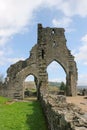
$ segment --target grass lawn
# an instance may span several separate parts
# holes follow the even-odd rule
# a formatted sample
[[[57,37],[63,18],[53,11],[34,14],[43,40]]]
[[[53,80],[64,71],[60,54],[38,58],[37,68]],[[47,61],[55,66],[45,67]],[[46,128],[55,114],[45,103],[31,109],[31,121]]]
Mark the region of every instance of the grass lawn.
[[[10,99],[8,99],[1,97],[0,98],[0,130],[47,130],[47,128],[44,116],[39,102],[38,101],[22,102],[15,102],[11,104],[7,104],[6,102]]]

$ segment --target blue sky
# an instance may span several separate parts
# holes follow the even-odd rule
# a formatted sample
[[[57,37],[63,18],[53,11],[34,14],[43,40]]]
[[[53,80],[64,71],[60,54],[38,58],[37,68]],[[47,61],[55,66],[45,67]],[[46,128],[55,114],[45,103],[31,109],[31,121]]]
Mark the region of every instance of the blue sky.
[[[29,52],[33,46],[37,43],[37,25],[38,23],[42,23],[44,28],[45,27],[49,26],[50,27],[64,27],[65,29],[65,34],[67,41],[67,46],[71,51],[71,52],[75,57],[75,61],[77,62],[78,72],[78,85],[87,85],[87,55],[86,57],[87,49],[87,26],[86,28],[87,22],[87,0],[35,0],[6,0],[0,0],[0,73],[4,75],[5,76],[6,75],[6,71],[9,66],[14,63],[21,59],[25,59],[29,57]],[[55,81],[57,81],[64,80],[65,76],[65,73],[63,69],[55,63],[51,64],[47,71],[48,71],[50,80]],[[53,72],[52,71],[53,66],[55,69],[54,73],[55,75],[56,76],[52,77]]]

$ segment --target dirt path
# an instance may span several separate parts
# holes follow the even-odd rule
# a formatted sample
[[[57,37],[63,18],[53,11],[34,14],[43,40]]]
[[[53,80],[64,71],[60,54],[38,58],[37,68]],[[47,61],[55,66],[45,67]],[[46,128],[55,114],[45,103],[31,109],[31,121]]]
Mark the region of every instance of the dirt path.
[[[73,103],[80,107],[80,109],[81,107],[83,111],[86,112],[87,112],[87,96],[78,96],[74,97],[68,97],[66,98],[68,103]]]

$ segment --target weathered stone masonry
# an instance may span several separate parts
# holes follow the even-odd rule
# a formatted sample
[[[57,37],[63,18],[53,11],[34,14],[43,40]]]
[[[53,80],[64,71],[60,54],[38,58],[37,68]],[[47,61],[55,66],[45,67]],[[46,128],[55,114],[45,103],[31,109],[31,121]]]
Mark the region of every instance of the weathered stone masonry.
[[[24,61],[20,61],[10,66],[7,71],[7,76],[5,84],[6,88],[5,96],[7,96],[9,97],[23,99],[24,94],[23,87],[23,83],[26,77],[31,74],[34,76],[35,79],[36,89],[37,87],[38,99],[40,95],[40,92],[44,94],[45,93],[47,92],[48,78],[47,70],[47,66],[52,62],[55,61],[59,63],[62,67],[64,70],[66,74],[66,82],[67,88],[66,95],[71,96],[75,96],[76,94],[77,76],[77,70],[76,63],[74,60],[74,56],[72,56],[70,50],[69,51],[66,45],[66,39],[64,33],[64,29],[62,28],[48,28],[50,27],[43,28],[41,24],[38,24],[38,36],[37,43],[32,49],[30,52],[30,57],[28,58]]]
[[[48,126],[49,130],[86,130],[87,128],[87,118],[85,118],[85,114],[80,108],[75,105],[71,103],[67,103],[66,101],[66,97],[62,95],[54,95],[48,94],[50,95],[42,95],[41,97],[41,101],[40,99],[42,106],[42,107],[44,111],[46,118],[48,122]]]
[[[74,105],[66,102],[66,98],[65,97],[60,95],[56,95],[46,94],[47,92],[48,84],[48,80],[47,67],[52,61],[56,61],[57,62],[61,65],[64,70],[66,74],[66,82],[67,88],[66,95],[71,96],[76,96],[77,74],[77,69],[76,64],[74,60],[74,56],[72,56],[66,45],[66,41],[63,28],[48,28],[50,27],[45,28],[44,29],[40,23],[38,26],[38,36],[37,43],[32,49],[30,53],[30,57],[28,58],[24,61],[20,61],[10,66],[7,71],[7,77],[3,88],[1,92],[0,90],[0,95],[3,95],[8,97],[15,98],[23,99],[24,94],[23,85],[25,79],[28,75],[32,74],[34,77],[35,82],[37,90],[37,96],[40,100],[42,106],[46,117],[48,122],[49,130],[86,130],[87,128],[87,121],[84,117],[83,119],[84,114],[81,110],[81,109]]]

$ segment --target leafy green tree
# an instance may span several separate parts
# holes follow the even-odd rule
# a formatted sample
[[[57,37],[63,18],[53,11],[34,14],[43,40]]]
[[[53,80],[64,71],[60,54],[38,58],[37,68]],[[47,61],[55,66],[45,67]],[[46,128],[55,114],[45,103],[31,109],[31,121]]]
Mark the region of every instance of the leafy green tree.
[[[65,91],[66,90],[66,86],[64,82],[61,82],[60,86],[60,90],[64,90]]]

